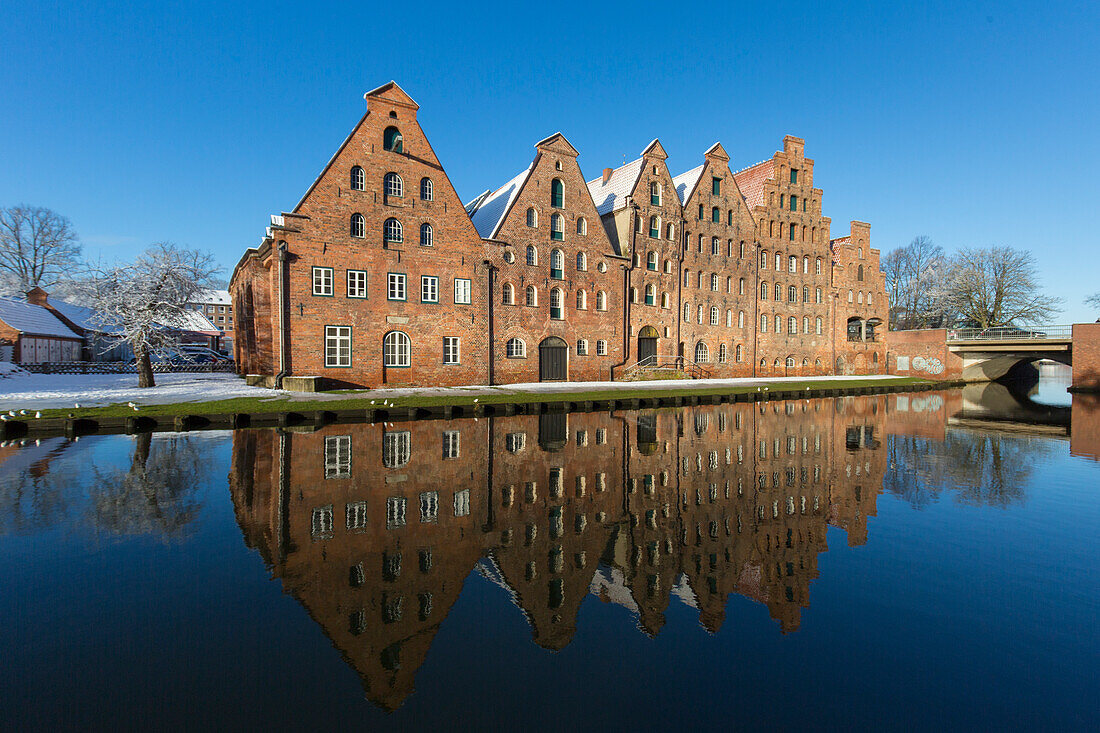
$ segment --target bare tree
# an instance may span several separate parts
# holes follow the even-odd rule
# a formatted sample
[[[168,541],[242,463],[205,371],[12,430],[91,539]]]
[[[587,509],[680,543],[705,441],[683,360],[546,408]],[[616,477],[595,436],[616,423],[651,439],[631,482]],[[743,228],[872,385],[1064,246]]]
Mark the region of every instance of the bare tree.
[[[1085,304],[1097,309],[1100,310],[1100,292],[1087,297],[1085,300]]]
[[[0,277],[4,288],[10,291],[25,292],[37,286],[47,290],[71,277],[80,265],[81,246],[69,220],[47,208],[24,205],[0,208]]]
[[[178,333],[188,317],[188,306],[200,291],[206,289],[219,270],[210,254],[179,247],[170,243],[158,243],[148,248],[133,263],[108,266],[92,266],[87,288],[87,298],[96,312],[97,323],[105,332],[118,333],[133,349],[138,369],[140,387],[154,387],[155,383],[151,362],[151,355],[165,357],[178,347]]]
[[[1034,255],[1029,252],[998,246],[981,249],[974,248],[961,250],[951,260],[951,270],[946,279],[947,289],[953,297],[959,319],[981,328],[1017,325],[1041,324],[1060,312],[1062,299],[1042,294],[1038,280]]]
[[[892,330],[937,327],[945,321],[947,300],[941,286],[947,262],[941,247],[935,244],[929,237],[922,235],[916,237],[905,247],[893,250],[884,258],[882,268],[885,275],[887,293],[890,305],[890,320]]]

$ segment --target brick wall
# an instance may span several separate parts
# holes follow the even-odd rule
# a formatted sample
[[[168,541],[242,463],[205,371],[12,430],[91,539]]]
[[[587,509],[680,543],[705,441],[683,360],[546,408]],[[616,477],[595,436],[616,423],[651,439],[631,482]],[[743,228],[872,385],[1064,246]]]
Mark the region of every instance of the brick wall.
[[[1082,324],[1074,324],[1072,328],[1072,358],[1073,362],[1072,383],[1073,388],[1083,390],[1100,390],[1100,323],[1086,323]]]
[[[887,351],[887,373],[902,376],[910,376],[938,380],[956,380],[962,377],[962,361],[955,355],[948,351],[946,339],[948,332],[944,329],[924,329],[905,331],[890,331],[885,334]]]

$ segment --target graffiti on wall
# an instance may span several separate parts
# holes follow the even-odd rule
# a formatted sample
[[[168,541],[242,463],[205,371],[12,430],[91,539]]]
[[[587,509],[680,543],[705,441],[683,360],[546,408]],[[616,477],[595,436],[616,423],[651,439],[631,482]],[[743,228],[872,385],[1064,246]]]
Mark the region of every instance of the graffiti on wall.
[[[943,373],[945,368],[940,359],[936,358],[927,359],[920,356],[912,358],[912,365],[914,370],[926,372],[933,375],[938,375]]]

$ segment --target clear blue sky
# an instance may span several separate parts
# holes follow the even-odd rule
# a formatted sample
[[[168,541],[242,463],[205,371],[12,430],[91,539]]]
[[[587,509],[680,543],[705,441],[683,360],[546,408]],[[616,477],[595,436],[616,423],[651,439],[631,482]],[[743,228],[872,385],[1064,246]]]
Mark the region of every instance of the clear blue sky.
[[[560,129],[581,152],[580,162],[587,176],[634,158],[652,137],[662,139],[674,175],[698,164],[708,145],[721,139],[737,169],[770,156],[787,133],[803,137],[837,235],[853,217],[872,223],[872,244],[885,252],[924,233],[946,248],[1000,244],[1035,251],[1046,287],[1067,299],[1062,321],[1096,319],[1081,300],[1100,288],[1097,228],[1100,98],[1100,3],[847,3],[781,3],[640,5],[511,3],[497,8],[468,2],[443,5],[359,3],[84,3],[8,0],[0,5],[0,206],[23,202],[51,207],[72,219],[91,255],[126,258],[156,239],[209,249],[228,270],[262,235],[269,214],[292,208],[366,108],[362,93],[394,78],[421,104],[419,119],[463,200],[505,181],[529,163],[536,141]]]

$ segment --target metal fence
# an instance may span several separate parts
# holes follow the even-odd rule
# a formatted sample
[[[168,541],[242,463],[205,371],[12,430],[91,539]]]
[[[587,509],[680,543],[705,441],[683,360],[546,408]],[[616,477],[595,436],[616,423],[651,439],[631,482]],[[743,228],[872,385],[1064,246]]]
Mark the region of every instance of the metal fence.
[[[1072,337],[1072,325],[1054,325],[1023,328],[1012,327],[949,329],[947,333],[947,341],[984,341],[1007,340],[1057,340],[1068,339]]]
[[[25,371],[40,374],[137,374],[137,368],[135,364],[123,362],[82,362],[72,362],[21,364],[16,365]],[[223,363],[200,363],[190,364],[156,363],[151,364],[154,373],[231,373],[235,371],[235,365],[231,362]]]

